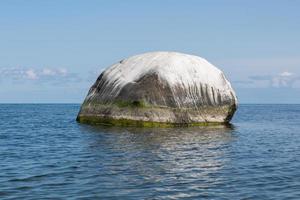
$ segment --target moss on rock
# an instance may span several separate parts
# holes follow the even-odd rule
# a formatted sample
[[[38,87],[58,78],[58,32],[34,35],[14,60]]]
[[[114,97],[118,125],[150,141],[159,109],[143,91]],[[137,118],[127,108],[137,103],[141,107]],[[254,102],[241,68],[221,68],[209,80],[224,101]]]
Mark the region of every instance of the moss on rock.
[[[202,126],[206,126],[225,125],[229,123],[224,122],[198,122],[180,123],[162,122],[146,121],[138,120],[124,119],[126,118],[115,119],[107,117],[93,116],[78,116],[76,120],[81,123],[94,125],[115,126],[124,126],[145,127],[161,127],[165,128],[170,127],[187,127]]]

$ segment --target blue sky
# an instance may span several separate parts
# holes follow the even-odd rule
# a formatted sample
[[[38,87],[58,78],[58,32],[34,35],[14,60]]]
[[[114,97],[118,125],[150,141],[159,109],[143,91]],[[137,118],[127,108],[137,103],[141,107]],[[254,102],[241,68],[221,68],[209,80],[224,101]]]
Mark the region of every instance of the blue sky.
[[[261,1],[181,0],[154,0],[148,1],[132,0],[122,1],[110,0],[102,1],[51,0],[47,1],[33,0],[5,0],[0,2],[0,103],[7,103],[81,103],[89,88],[103,69],[120,60],[129,56],[150,51],[166,50],[194,54],[205,58],[213,64],[223,70],[237,92],[240,103],[300,103],[300,1],[285,1],[267,0]]]

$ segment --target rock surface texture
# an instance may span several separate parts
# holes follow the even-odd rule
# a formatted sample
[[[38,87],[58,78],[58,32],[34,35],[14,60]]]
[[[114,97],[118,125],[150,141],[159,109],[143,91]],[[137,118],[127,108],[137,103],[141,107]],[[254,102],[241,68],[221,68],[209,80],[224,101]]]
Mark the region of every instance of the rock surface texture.
[[[173,52],[152,52],[131,57],[113,65],[102,72],[96,81],[90,89],[77,117],[77,121],[84,123],[133,126],[190,126],[229,123],[237,107],[237,99],[234,91],[222,72],[204,59],[196,56]]]

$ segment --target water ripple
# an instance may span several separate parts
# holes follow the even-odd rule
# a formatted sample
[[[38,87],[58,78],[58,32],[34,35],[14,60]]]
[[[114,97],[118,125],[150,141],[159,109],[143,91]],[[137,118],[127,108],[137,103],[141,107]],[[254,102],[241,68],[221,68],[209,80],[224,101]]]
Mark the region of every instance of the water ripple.
[[[300,199],[300,138],[299,134],[300,122],[300,105],[241,105],[231,127],[217,126],[218,127],[176,128],[162,129],[95,127],[77,124],[74,120],[80,105],[0,105],[0,199],[182,199]]]

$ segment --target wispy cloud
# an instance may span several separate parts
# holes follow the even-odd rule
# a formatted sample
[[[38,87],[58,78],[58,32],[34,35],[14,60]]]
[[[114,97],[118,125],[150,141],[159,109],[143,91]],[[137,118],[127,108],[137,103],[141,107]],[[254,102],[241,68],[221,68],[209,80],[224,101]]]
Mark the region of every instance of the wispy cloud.
[[[256,83],[257,82],[263,81],[267,82],[268,85],[266,86],[274,88],[292,87],[294,86],[296,82],[300,80],[300,76],[299,76],[296,74],[288,71],[284,71],[276,75],[262,75],[248,76],[250,77],[248,78]]]
[[[77,82],[81,81],[81,78],[77,75],[79,74],[69,72],[67,69],[63,68],[31,68],[21,67],[17,67],[15,68],[0,68],[0,80],[10,80],[16,83],[21,83],[25,81],[33,81],[41,83],[65,84],[69,82]]]
[[[300,88],[300,82],[299,78],[300,74],[300,60],[299,56],[281,57],[279,56],[277,57],[254,58],[236,59],[228,60],[230,59],[220,60],[217,62],[217,66],[221,66],[225,73],[226,72],[231,80],[236,80],[232,82],[237,87],[246,88],[244,87],[255,88],[268,88],[289,87]]]
[[[38,75],[37,74],[33,69],[28,69],[30,70],[26,70],[25,73],[25,77],[31,80],[35,80],[38,79]]]

